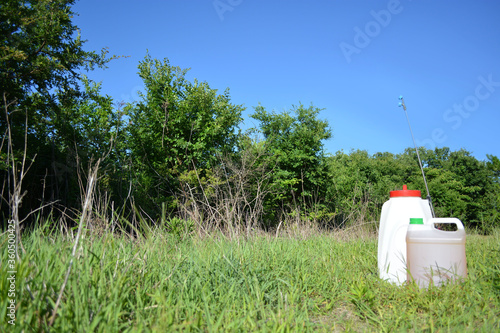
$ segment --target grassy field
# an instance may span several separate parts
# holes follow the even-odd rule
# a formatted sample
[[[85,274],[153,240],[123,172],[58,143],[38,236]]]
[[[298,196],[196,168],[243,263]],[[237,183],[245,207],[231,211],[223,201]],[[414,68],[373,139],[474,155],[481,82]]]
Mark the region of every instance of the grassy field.
[[[155,332],[188,331],[199,332],[241,331],[277,332],[286,331],[357,331],[495,332],[500,330],[500,231],[491,236],[467,235],[468,279],[462,283],[421,291],[414,284],[397,287],[380,280],[377,273],[377,238],[373,235],[358,235],[354,232],[330,232],[284,233],[277,238],[272,235],[257,235],[250,238],[194,237],[180,241],[163,232],[157,232],[146,240],[108,234],[100,237],[85,237],[80,240],[55,319],[49,328],[49,323],[69,266],[74,241],[70,237],[35,231],[22,240],[26,251],[17,265],[15,279],[17,296],[15,326],[9,325],[7,314],[9,280],[7,270],[7,237],[1,237],[2,265],[0,284],[0,331],[5,332]]]

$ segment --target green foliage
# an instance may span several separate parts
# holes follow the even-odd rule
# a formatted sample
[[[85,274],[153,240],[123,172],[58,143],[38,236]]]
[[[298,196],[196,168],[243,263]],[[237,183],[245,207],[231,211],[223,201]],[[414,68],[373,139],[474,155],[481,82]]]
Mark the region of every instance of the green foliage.
[[[9,100],[17,100],[19,104],[29,100],[46,103],[55,102],[55,97],[64,97],[53,93],[53,89],[64,90],[66,98],[72,98],[80,92],[77,86],[79,78],[77,72],[80,68],[87,69],[92,69],[96,66],[103,67],[107,61],[104,50],[100,54],[83,50],[83,42],[77,34],[77,27],[72,24],[71,20],[74,13],[69,8],[74,4],[75,0],[44,0],[40,1],[26,0],[10,0],[2,3],[0,11],[0,73],[0,92],[8,94]]]
[[[185,77],[187,71],[170,65],[167,59],[163,61],[153,59],[148,55],[139,65],[139,75],[145,84],[145,91],[141,96],[141,101],[128,105],[127,110],[130,117],[129,133],[130,154],[133,161],[135,187],[137,196],[146,198],[154,204],[169,200],[179,192],[180,183],[178,177],[187,172],[194,170],[202,174],[217,164],[218,156],[233,152],[237,142],[237,127],[241,120],[242,107],[230,103],[229,90],[220,95],[205,82],[188,82]]]
[[[323,149],[323,141],[331,138],[331,132],[326,121],[317,118],[321,110],[312,106],[306,108],[302,105],[295,107],[289,112],[278,113],[274,112],[268,112],[263,106],[259,105],[251,116],[260,122],[259,129],[265,140],[265,148],[267,152],[269,164],[273,166],[273,176],[271,185],[277,194],[268,199],[266,204],[269,210],[268,218],[271,224],[278,223],[275,219],[280,217],[278,211],[284,207],[293,208],[301,206],[305,213],[312,207],[314,202],[318,203],[323,200],[327,182],[325,157]]]
[[[499,183],[500,181],[500,160],[497,156],[489,155],[487,153],[487,156],[488,160],[486,164],[487,168],[491,173],[491,177],[495,183]]]
[[[422,151],[423,164],[428,167],[429,189],[436,205],[441,216],[454,216],[460,218],[468,227],[474,227],[483,228],[482,224],[485,215],[490,213],[495,208],[488,204],[486,199],[494,189],[492,182],[492,172],[487,167],[486,162],[480,162],[467,151],[462,149],[458,151],[452,152],[447,148],[433,150]]]
[[[168,232],[174,237],[179,240],[181,240],[185,238],[191,234],[194,230],[194,223],[192,220],[188,219],[187,220],[176,217],[172,217],[168,222]]]
[[[82,49],[84,42],[79,38],[77,27],[72,24],[71,19],[74,14],[69,7],[75,2],[71,0],[43,1],[12,0],[2,4],[0,8],[0,86],[0,96],[5,97],[8,104],[12,103],[8,118],[3,111],[0,117],[0,128],[3,134],[9,120],[14,129],[14,142],[24,141],[24,114],[15,110],[26,110],[28,114],[28,132],[31,136],[30,139],[45,143],[48,138],[65,134],[59,118],[61,108],[70,107],[83,96],[80,84],[81,75],[77,73],[82,69],[90,70],[96,67],[103,67],[110,59],[105,56],[107,52],[103,50],[100,54]]]
[[[21,156],[25,150],[28,161],[34,162],[25,181],[28,185],[23,207],[25,215],[48,200],[53,201],[58,200],[62,206],[75,206],[78,189],[75,178],[76,170],[76,156],[82,158],[82,162],[88,160],[88,155],[96,157],[101,154],[102,142],[111,133],[105,133],[110,127],[96,128],[102,121],[93,122],[92,119],[105,119],[109,117],[96,109],[101,109],[109,114],[110,110],[110,98],[96,96],[98,87],[94,86],[79,73],[83,70],[91,70],[97,67],[105,67],[106,63],[112,59],[107,57],[107,51],[103,50],[99,53],[83,50],[84,43],[79,36],[77,27],[71,21],[74,14],[70,8],[75,2],[71,0],[44,0],[40,1],[26,0],[10,0],[2,2],[0,9],[0,94],[4,110],[0,113],[0,133],[6,133],[9,126],[11,134],[10,139],[14,156]],[[6,144],[2,144],[1,149],[0,177],[5,184],[12,173],[6,162]],[[4,214],[7,210],[3,200],[0,204]],[[98,108],[93,103],[100,104]]]
[[[420,190],[425,198],[426,190],[415,151],[409,148],[403,154],[377,153],[371,156],[365,151],[353,151],[349,154],[339,152],[328,158],[330,185],[328,192],[328,197],[336,212],[336,225],[371,222],[377,225],[382,204],[389,199],[389,191],[400,189],[404,183],[410,188]],[[452,216],[461,219],[466,226],[486,231],[499,222],[498,209],[498,183],[495,183],[494,158],[488,163],[478,161],[468,152],[464,150],[452,152],[446,147],[433,150],[419,150],[436,214],[440,217]]]

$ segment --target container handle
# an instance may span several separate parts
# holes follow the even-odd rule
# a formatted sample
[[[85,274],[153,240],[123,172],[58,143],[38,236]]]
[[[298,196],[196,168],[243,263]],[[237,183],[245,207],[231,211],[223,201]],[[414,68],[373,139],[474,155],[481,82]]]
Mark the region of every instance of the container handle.
[[[457,226],[457,230],[464,230],[464,227],[462,222],[457,218],[431,218],[428,223],[433,225],[437,223],[446,224],[454,224]]]

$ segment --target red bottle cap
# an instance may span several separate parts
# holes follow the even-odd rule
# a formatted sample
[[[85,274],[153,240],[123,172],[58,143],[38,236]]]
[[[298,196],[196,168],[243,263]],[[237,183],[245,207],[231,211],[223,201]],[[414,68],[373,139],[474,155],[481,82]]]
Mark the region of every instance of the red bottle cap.
[[[420,197],[421,199],[421,191],[419,190],[409,190],[407,189],[407,185],[403,185],[403,190],[390,191],[390,197]]]

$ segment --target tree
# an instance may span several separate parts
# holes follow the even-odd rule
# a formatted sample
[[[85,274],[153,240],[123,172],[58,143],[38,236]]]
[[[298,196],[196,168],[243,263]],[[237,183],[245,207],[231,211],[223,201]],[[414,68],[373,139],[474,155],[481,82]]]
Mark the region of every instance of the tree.
[[[388,200],[390,191],[400,189],[403,184],[407,184],[411,175],[418,170],[416,165],[404,155],[396,155],[389,153],[376,153],[370,156],[367,151],[358,150],[347,153],[339,152],[328,158],[330,186],[328,192],[328,199],[335,210],[335,223],[338,227],[354,223],[367,223],[378,221],[383,203]]]
[[[259,121],[259,129],[264,137],[269,156],[270,164],[275,166],[272,184],[281,195],[269,198],[268,203],[271,215],[267,216],[271,220],[270,224],[276,223],[280,209],[295,209],[301,206],[306,212],[308,208],[313,208],[313,202],[322,202],[326,192],[327,176],[327,167],[323,147],[323,141],[331,138],[331,131],[328,125],[327,121],[316,118],[321,110],[312,105],[306,108],[301,104],[289,112],[277,113],[268,111],[261,105],[257,106],[251,117]]]
[[[365,151],[356,150],[347,154],[342,151],[338,151],[335,155],[328,157],[328,161],[329,171],[328,176],[329,182],[328,186],[327,197],[332,209],[335,213],[335,226],[343,226],[365,218],[367,204],[371,187],[369,183],[370,174],[369,176],[371,162],[369,154]]]
[[[71,20],[74,14],[71,9],[74,0],[9,0],[1,2],[0,11],[0,94],[6,111],[0,113],[0,132],[4,134],[10,129],[13,152],[7,153],[3,144],[0,156],[4,163],[0,165],[4,189],[11,172],[4,160],[10,156],[17,158],[22,155],[27,133],[27,157],[32,159],[36,156],[35,162],[31,167],[26,181],[30,186],[23,208],[28,211],[40,204],[41,198],[66,201],[69,191],[62,190],[67,179],[61,171],[74,169],[73,165],[66,165],[67,147],[75,144],[74,130],[68,126],[67,119],[73,119],[75,106],[88,97],[83,86],[81,70],[91,70],[97,67],[103,67],[112,59],[107,57],[107,51],[103,50],[99,53],[83,50],[84,44]]]
[[[488,163],[479,161],[465,150],[452,151],[447,147],[430,150],[421,149],[420,153],[428,183],[429,190],[434,204],[436,215],[441,217],[452,216],[461,219],[467,227],[476,227],[486,230],[483,226],[489,223],[487,216],[491,216],[494,209],[494,187],[492,171],[488,167]],[[414,174],[410,180],[416,188],[426,190],[421,176]],[[417,164],[416,155],[411,150],[407,150],[408,154],[412,155]]]
[[[78,72],[82,69],[89,70],[93,69],[97,66],[102,68],[109,60],[104,49],[100,54],[92,51],[83,51],[83,42],[77,32],[77,27],[72,24],[71,19],[74,14],[70,8],[75,0],[10,0],[3,3],[0,10],[0,93],[6,96],[8,100],[15,101],[17,106],[23,108],[29,108],[29,112],[33,122],[38,121],[42,122],[46,128],[38,127],[35,134],[43,136],[53,131],[51,122],[57,114],[58,107],[67,103],[71,103],[74,99],[82,96],[79,84],[81,76]],[[0,127],[5,128],[7,119],[4,114],[0,120]]]
[[[180,189],[179,177],[190,177],[188,174],[195,177],[202,176],[217,163],[220,156],[234,152],[236,147],[238,137],[237,128],[241,120],[242,106],[231,104],[229,90],[220,95],[205,82],[189,82],[185,77],[188,70],[171,66],[167,58],[161,61],[148,55],[139,63],[139,74],[145,84],[145,92],[140,94],[141,100],[128,106],[127,111],[130,117],[130,146],[134,169],[134,175],[138,197],[148,198],[149,202],[158,208],[161,203],[167,201],[172,202]]]
[[[487,155],[487,159],[486,166],[488,170],[489,174],[490,184],[487,192],[484,198],[485,206],[489,208],[484,213],[482,217],[482,226],[485,230],[487,232],[491,231],[495,226],[498,227],[500,220],[500,160],[497,156],[491,155]]]
[[[404,183],[410,188],[420,190],[425,198],[426,190],[415,151],[409,147],[402,154],[378,153],[371,156],[365,151],[353,151],[349,154],[340,152],[328,158],[330,169],[329,178],[331,182],[327,196],[335,210],[337,226],[347,223],[378,220],[382,204],[389,199],[389,191],[401,188]],[[467,227],[477,228],[485,232],[490,231],[492,226],[498,224],[499,217],[498,212],[498,160],[489,155],[489,162],[478,161],[467,150],[451,151],[446,147],[430,150],[420,148],[419,153],[421,157],[436,216],[441,217],[456,217],[462,220]]]

